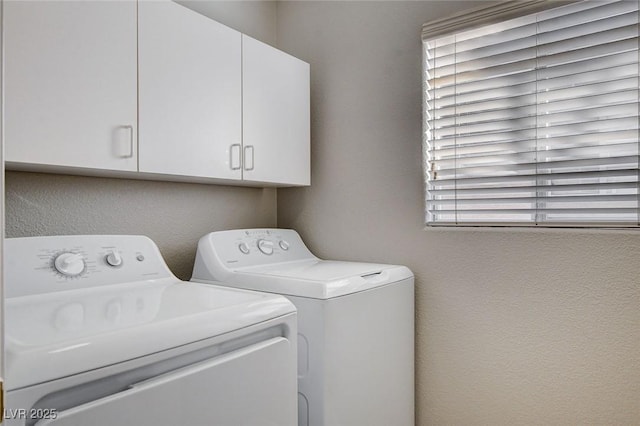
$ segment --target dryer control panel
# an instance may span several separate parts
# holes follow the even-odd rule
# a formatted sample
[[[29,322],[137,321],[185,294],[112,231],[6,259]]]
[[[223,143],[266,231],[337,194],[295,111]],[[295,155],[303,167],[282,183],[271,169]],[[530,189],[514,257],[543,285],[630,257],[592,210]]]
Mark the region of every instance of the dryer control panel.
[[[198,248],[199,252],[204,251],[214,256],[227,268],[232,269],[306,259],[317,259],[314,255],[309,251],[296,231],[287,229],[269,229],[248,229],[213,232],[201,238]]]
[[[149,238],[141,236],[106,235],[78,236],[74,235],[18,238],[9,238],[5,240],[4,263],[6,280],[5,285],[5,297],[14,297],[75,289],[133,282],[158,278],[173,277],[166,265],[156,245]]]

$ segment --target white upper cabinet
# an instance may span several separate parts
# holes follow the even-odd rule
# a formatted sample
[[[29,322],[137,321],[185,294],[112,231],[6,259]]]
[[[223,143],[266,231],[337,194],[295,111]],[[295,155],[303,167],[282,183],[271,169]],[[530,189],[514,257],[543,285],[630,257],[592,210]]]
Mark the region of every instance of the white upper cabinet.
[[[68,2],[48,1],[4,1],[5,70],[5,145],[7,163],[44,165],[125,171],[137,171],[137,98],[136,3],[116,1],[72,1]]]
[[[163,1],[139,1],[139,172],[226,179],[241,179],[242,107],[241,34],[206,17],[173,2]]]
[[[243,178],[247,180],[289,185],[310,185],[310,127],[309,64],[243,34],[243,158]]]
[[[39,1],[5,0],[3,18],[5,42],[5,157],[7,168],[82,174],[264,186],[309,185],[310,179],[309,64],[170,1]]]

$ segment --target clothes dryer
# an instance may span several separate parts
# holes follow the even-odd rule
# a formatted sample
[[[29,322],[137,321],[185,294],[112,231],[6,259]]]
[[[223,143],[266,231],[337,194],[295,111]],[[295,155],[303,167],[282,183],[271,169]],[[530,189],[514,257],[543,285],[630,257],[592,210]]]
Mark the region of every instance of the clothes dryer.
[[[102,236],[11,237],[5,241],[5,305],[6,403],[4,414],[7,425],[70,426],[155,425],[295,425],[297,420],[296,391],[296,308],[284,297],[216,286],[181,282],[168,270],[155,243],[143,236]]]
[[[298,425],[303,426],[376,426],[414,425],[414,276],[407,267],[391,265],[321,260],[312,254],[295,231],[282,229],[249,229],[215,232],[205,235],[199,241],[192,281],[286,295],[298,308]]]

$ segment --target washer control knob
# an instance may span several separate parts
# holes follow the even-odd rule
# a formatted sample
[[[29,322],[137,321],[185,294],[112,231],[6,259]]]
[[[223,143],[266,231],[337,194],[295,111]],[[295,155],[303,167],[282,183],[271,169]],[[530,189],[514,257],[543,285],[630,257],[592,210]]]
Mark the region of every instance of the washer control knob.
[[[243,242],[238,245],[238,249],[244,254],[249,254],[250,250],[247,244]]]
[[[77,276],[83,273],[85,269],[85,263],[82,254],[69,252],[65,252],[57,256],[54,261],[54,266],[57,271],[63,275],[71,277]]]
[[[287,241],[283,240],[282,239],[279,243],[280,248],[285,251],[287,251],[289,249],[290,245]]]
[[[258,240],[257,244],[258,248],[262,253],[266,255],[270,255],[273,254],[274,245],[272,241],[261,239],[263,240]]]
[[[107,255],[105,258],[106,263],[111,266],[114,267],[118,267],[122,265],[123,263],[122,256],[115,250],[111,250]]]

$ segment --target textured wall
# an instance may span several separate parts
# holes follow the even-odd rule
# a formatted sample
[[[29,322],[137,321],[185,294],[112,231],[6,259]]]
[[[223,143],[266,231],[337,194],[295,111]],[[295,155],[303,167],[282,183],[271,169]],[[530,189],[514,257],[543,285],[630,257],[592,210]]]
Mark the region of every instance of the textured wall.
[[[635,232],[538,230],[424,230],[420,140],[421,136],[420,28],[423,22],[481,5],[477,2],[283,2],[278,4],[278,46],[312,64],[312,187],[278,190],[278,225],[297,229],[314,252],[323,257],[406,264],[416,273],[417,367],[417,415],[419,425],[640,424],[640,234]]]
[[[223,1],[199,0],[178,0],[176,2],[226,25],[252,37],[274,46],[276,43],[276,27],[277,9],[275,1],[262,0],[254,1],[237,0]]]
[[[157,243],[172,271],[182,279],[190,279],[198,237],[211,231],[236,228],[276,226],[276,190],[208,185],[67,176],[16,172],[7,172],[6,177],[6,236],[11,237],[62,234],[141,234],[149,236]],[[274,43],[276,35],[275,19],[276,5],[272,2],[187,2],[189,7],[197,9],[220,22],[268,43]]]
[[[274,190],[208,185],[67,176],[12,172],[6,175],[6,233],[8,237],[47,235],[86,234],[145,234],[157,243],[169,266],[174,273],[184,279],[190,279],[198,238],[211,231],[236,228],[275,226]]]

